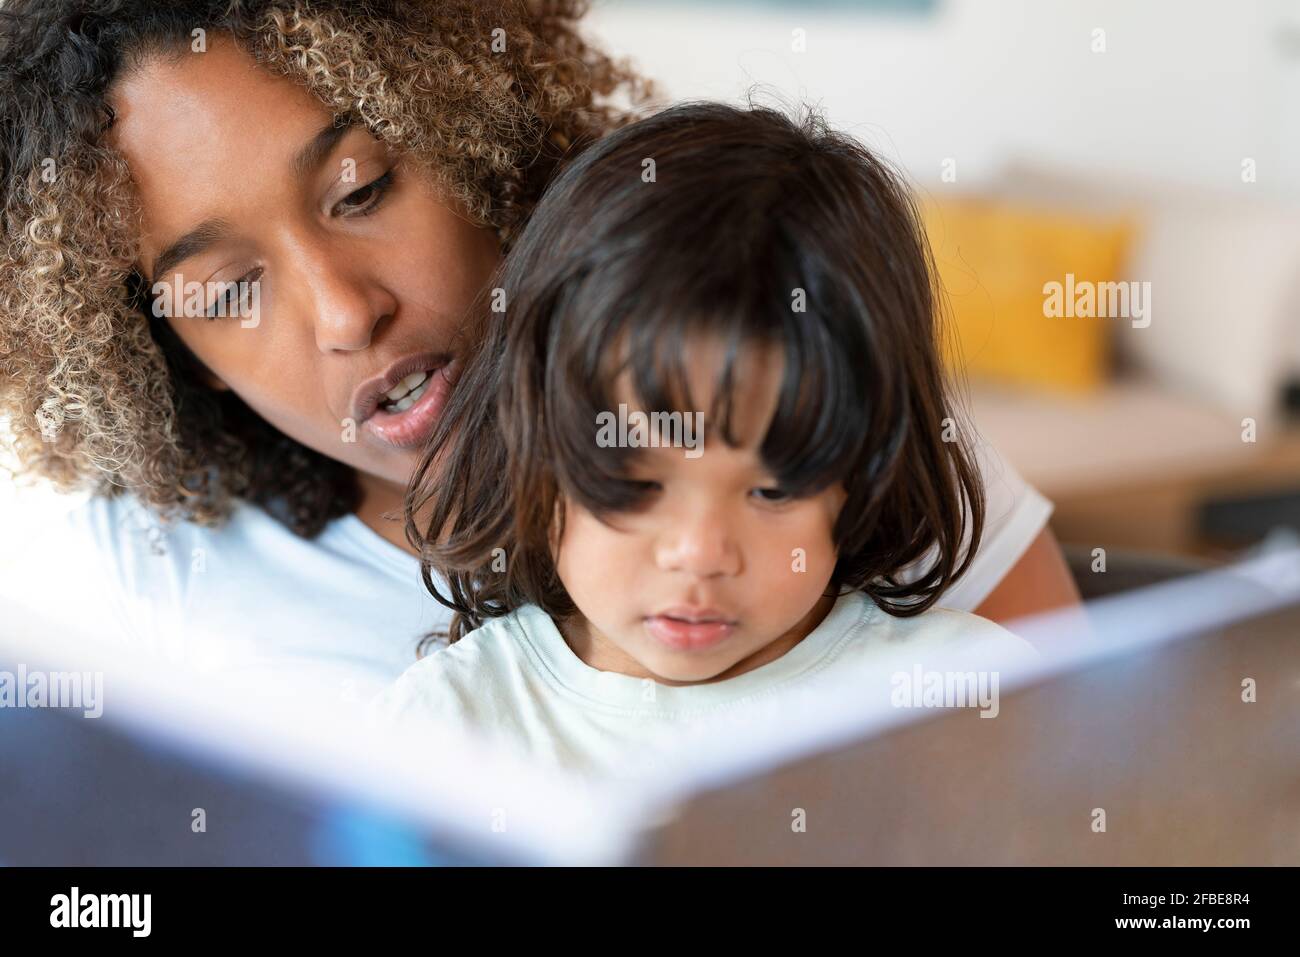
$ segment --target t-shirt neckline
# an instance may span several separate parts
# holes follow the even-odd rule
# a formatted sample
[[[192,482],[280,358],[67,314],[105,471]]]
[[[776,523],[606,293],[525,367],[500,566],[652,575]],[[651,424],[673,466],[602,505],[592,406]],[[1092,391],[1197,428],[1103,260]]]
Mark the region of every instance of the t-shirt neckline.
[[[327,531],[332,531],[350,541],[367,554],[382,562],[398,574],[405,577],[414,574],[413,584],[419,584],[419,558],[390,541],[369,526],[353,512],[333,520],[327,527]]]
[[[848,592],[840,595],[824,619],[809,635],[782,656],[734,678],[718,682],[689,685],[670,685],[591,667],[573,652],[550,617],[538,606],[525,606],[516,613],[515,637],[531,648],[545,671],[564,690],[597,705],[627,713],[666,715],[708,711],[735,705],[827,667],[848,640],[868,621],[875,604],[862,592]]]

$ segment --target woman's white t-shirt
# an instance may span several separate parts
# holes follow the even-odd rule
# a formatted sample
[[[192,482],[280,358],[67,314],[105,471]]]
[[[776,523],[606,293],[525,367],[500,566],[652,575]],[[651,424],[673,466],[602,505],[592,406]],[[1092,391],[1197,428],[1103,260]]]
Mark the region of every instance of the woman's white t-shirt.
[[[289,675],[319,683],[346,701],[367,701],[416,661],[420,638],[446,627],[450,614],[423,588],[417,559],[377,534],[353,515],[335,520],[314,540],[298,537],[258,507],[241,503],[221,528],[204,528],[185,522],[162,527],[132,497],[87,499],[53,514],[8,508],[0,516],[0,628],[6,627],[5,605],[22,607],[46,627],[67,629],[108,641],[126,641],[202,670]],[[976,448],[988,495],[987,522],[983,542],[967,574],[944,596],[941,606],[968,611],[975,609],[1002,579],[1045,525],[1053,507],[988,445]]]

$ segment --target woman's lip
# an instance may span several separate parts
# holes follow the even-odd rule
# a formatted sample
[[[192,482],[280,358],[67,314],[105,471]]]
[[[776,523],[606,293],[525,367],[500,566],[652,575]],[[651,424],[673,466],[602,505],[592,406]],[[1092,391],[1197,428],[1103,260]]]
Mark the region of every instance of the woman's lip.
[[[688,651],[697,651],[712,647],[729,637],[735,630],[737,623],[733,621],[717,620],[688,622],[663,615],[649,616],[644,621],[645,628],[651,637],[675,650]]]
[[[428,439],[442,413],[456,380],[459,367],[456,359],[440,368],[432,370],[423,394],[417,402],[403,412],[391,412],[376,410],[364,423],[364,427],[383,442],[398,448],[411,448],[420,446]]]
[[[423,352],[408,355],[394,362],[382,373],[360,384],[355,391],[352,400],[352,418],[359,423],[364,423],[377,412],[387,393],[408,376],[416,372],[437,369],[450,364],[452,357],[446,354]]]

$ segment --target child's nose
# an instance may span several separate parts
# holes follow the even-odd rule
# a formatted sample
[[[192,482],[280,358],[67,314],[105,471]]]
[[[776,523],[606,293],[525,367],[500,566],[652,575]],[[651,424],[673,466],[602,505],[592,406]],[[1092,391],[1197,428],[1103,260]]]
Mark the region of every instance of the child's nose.
[[[724,520],[714,514],[676,523],[660,537],[657,558],[659,567],[666,571],[679,571],[700,577],[731,576],[739,574],[742,568],[741,549]]]

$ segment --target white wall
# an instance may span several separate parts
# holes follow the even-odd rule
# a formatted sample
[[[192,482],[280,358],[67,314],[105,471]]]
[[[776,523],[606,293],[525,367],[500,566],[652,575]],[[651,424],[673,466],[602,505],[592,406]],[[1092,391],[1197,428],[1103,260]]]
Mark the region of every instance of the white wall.
[[[699,97],[738,100],[754,81],[822,104],[832,121],[904,163],[920,185],[938,187],[942,159],[955,158],[960,183],[968,185],[993,175],[1001,161],[1012,157],[1092,170],[1142,182],[1183,183],[1227,191],[1241,188],[1241,159],[1253,156],[1259,170],[1255,193],[1300,195],[1300,5],[1283,0],[941,0],[935,16],[892,15],[848,10],[621,0],[595,0],[588,29],[611,48],[634,58],[648,75],[661,82],[668,99]],[[792,30],[806,30],[807,52],[791,52]],[[1105,29],[1106,53],[1092,53],[1093,29]]]

